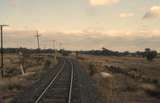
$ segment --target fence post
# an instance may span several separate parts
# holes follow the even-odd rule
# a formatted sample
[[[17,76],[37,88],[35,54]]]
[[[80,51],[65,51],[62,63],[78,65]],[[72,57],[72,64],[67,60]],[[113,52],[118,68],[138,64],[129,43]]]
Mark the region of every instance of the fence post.
[[[25,73],[24,68],[24,57],[22,52],[20,51],[18,52],[19,60],[19,64],[22,75],[26,74]]]

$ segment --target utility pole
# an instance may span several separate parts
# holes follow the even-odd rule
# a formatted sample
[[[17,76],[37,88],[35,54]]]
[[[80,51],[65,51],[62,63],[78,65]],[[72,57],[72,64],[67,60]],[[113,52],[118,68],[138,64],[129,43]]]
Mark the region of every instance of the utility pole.
[[[37,40],[37,47],[38,45],[37,51],[38,61],[36,62],[40,63],[40,56],[41,58],[40,51],[40,38],[39,40],[40,36],[38,31],[36,31],[36,35],[35,36]]]
[[[53,44],[54,52],[54,62],[57,63],[57,57],[56,44],[56,40],[53,40]]]
[[[62,43],[60,41],[59,46],[59,50],[63,49],[62,48]]]
[[[3,27],[7,26],[9,25],[3,25],[5,24],[1,25],[0,24],[1,34],[1,75],[3,78],[4,74],[4,61],[3,60],[4,56],[3,53],[4,55],[3,48]]]
[[[40,42],[39,38],[40,36],[38,31],[36,31],[36,36],[37,40],[38,50],[40,50]]]

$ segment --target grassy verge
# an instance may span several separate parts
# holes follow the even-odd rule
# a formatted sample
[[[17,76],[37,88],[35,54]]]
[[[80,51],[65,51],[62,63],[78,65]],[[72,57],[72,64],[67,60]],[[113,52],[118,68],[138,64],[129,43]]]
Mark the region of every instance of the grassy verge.
[[[53,66],[54,64],[52,59],[47,57],[43,57],[39,58],[29,57],[25,59],[25,73],[23,76],[20,71],[19,66],[16,61],[18,61],[17,60],[16,56],[8,56],[4,59],[7,60],[7,63],[4,64],[10,64],[6,66],[5,67],[5,78],[0,78],[0,103],[11,103],[11,102],[17,94],[21,91],[34,83],[40,79],[41,77],[46,71],[45,69],[51,67],[49,66]],[[9,58],[8,60],[6,59]]]
[[[95,81],[97,81],[97,87],[99,88],[99,92],[104,102],[105,103],[119,103],[120,100],[123,103],[159,103],[160,93],[160,89],[158,88],[160,85],[160,79],[158,75],[159,73],[160,75],[159,65],[160,67],[159,59],[155,60],[157,61],[149,62],[145,61],[143,58],[131,57],[106,57],[86,56],[82,56],[78,58],[81,63],[85,66],[86,70]]]

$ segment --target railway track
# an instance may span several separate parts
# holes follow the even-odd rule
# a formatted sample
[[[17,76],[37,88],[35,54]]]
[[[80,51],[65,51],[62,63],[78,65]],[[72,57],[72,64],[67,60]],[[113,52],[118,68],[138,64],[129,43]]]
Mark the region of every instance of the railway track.
[[[76,89],[72,86],[76,85],[72,82],[75,81],[75,76],[77,76],[73,73],[75,73],[74,68],[74,67],[71,61],[69,61],[65,60],[64,63],[57,73],[50,82],[43,90],[39,95],[34,101],[33,103],[81,103],[77,101],[79,100],[76,100],[71,97],[73,96],[72,92],[78,89],[76,87]],[[72,102],[73,101],[75,102]]]

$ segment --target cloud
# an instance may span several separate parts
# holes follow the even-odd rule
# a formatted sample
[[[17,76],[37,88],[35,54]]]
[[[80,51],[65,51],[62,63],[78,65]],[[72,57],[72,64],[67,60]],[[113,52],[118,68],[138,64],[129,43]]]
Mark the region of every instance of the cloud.
[[[156,18],[159,17],[160,17],[160,6],[152,6],[149,11],[146,12],[144,16],[144,18],[155,18],[156,16]]]
[[[142,50],[147,47],[149,47],[158,50],[159,48],[160,40],[159,42],[160,36],[160,30],[152,30],[140,31],[132,30],[134,31],[118,30],[109,30],[111,31],[101,32],[89,31],[69,32],[45,32],[41,34],[43,34],[40,39],[41,46],[42,48],[44,47],[51,48],[52,46],[52,38],[53,38],[59,42],[62,42],[62,47],[68,49],[75,50],[98,49],[99,49],[104,46],[105,47],[109,49],[116,50],[120,50],[122,51],[127,50],[134,51],[138,50]],[[15,47],[20,46],[30,48],[37,48],[36,39],[34,36],[34,31],[16,30],[6,30],[5,33],[5,47]]]
[[[119,2],[121,0],[89,0],[91,5],[94,6],[102,5],[106,5],[115,4]]]
[[[14,7],[15,5],[16,7],[16,4],[17,0],[9,0],[10,5]]]
[[[133,17],[134,15],[134,13],[121,13],[119,14],[120,18],[122,18]]]

